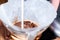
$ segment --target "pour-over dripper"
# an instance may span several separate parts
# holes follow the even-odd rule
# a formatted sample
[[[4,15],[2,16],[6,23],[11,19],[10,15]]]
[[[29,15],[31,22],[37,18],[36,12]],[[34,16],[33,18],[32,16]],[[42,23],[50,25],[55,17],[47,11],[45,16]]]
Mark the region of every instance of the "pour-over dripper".
[[[9,2],[4,5],[3,5],[4,10],[3,11],[5,11],[4,13],[6,12],[6,17],[8,17],[6,21],[3,21],[4,23],[8,23],[8,24],[6,24],[9,30],[11,31],[14,32],[15,35],[17,35],[17,34],[20,35],[21,32],[22,34],[27,34],[29,39],[28,40],[34,40],[35,37],[39,31],[41,32],[42,28],[44,31],[46,28],[48,28],[49,25],[52,23],[56,16],[56,13],[54,9],[50,3],[48,3],[47,1],[40,1],[40,0],[28,0],[24,2],[24,20],[31,20],[33,22],[39,25],[36,27],[35,28],[29,28],[29,29],[26,29],[25,28],[22,30],[22,29],[13,25],[13,26],[11,26],[12,24],[9,24],[8,21],[7,21],[8,19],[10,20],[10,23],[13,23],[13,21],[15,20],[14,17],[16,17],[16,15],[18,16],[18,21],[22,20],[20,18],[21,18],[21,10],[20,9],[21,9],[21,6],[19,5],[20,1],[16,2],[17,0],[16,1],[14,0],[15,2],[12,1],[12,0],[9,0]],[[4,17],[4,20],[5,20],[5,17]],[[17,5],[16,3],[18,3]],[[11,4],[13,5],[11,6]],[[3,19],[1,18],[1,19]],[[12,27],[14,27],[12,28]],[[30,36],[32,36],[30,37]],[[15,4],[14,4],[15,3]],[[16,4],[16,5],[15,4]],[[13,14],[14,13],[14,14]],[[32,38],[31,38],[32,37]]]

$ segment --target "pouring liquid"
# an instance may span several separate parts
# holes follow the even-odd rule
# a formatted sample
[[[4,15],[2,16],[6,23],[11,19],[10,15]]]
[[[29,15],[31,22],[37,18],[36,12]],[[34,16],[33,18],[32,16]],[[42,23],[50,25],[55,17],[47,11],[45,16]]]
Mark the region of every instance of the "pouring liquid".
[[[21,18],[22,20],[21,21],[22,25],[21,23],[21,29],[25,28],[24,27],[23,24],[24,26],[23,22],[24,24],[23,20],[24,20],[23,16],[24,18],[24,0],[22,0],[21,3],[21,15],[22,13]]]

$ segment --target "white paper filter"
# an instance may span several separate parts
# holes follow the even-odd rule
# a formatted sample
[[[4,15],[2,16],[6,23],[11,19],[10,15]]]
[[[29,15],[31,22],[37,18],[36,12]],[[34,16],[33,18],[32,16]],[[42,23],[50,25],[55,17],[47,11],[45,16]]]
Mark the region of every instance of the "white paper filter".
[[[24,3],[24,20],[30,20],[35,22],[39,24],[37,28],[28,29],[24,29],[22,30],[28,33],[28,34],[34,36],[35,34],[36,36],[36,34],[38,31],[44,29],[42,28],[47,28],[53,21],[56,17],[57,14],[53,7],[50,3],[46,1],[41,1],[43,0],[39,1],[41,0],[26,0]],[[20,0],[9,0],[11,1],[8,0],[8,2],[6,4],[0,5],[4,7],[3,9],[4,9],[1,13],[0,11],[0,16],[2,16],[4,17],[0,17],[2,18],[1,19],[8,25],[10,24],[6,22],[8,21],[7,20],[4,14],[4,16],[3,16],[3,13],[5,10],[6,12],[6,14],[11,23],[12,23],[13,20],[16,15],[19,17],[18,20],[21,20],[21,7],[20,2],[21,4]],[[20,29],[16,31],[21,31],[21,29]],[[16,30],[15,28],[14,30]],[[32,38],[31,40],[33,40]],[[0,8],[0,10],[1,10],[1,9]],[[3,19],[4,18],[4,21]],[[34,31],[31,31],[32,30]],[[33,34],[33,35],[32,35],[32,34]]]

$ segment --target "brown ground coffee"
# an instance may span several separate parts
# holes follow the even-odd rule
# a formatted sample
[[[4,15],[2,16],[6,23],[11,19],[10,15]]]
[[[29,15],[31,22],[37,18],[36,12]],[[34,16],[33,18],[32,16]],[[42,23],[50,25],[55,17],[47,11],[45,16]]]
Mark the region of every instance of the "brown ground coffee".
[[[4,3],[8,2],[8,0],[0,0],[0,5]]]
[[[33,28],[38,26],[34,23],[30,21],[24,21],[24,28]],[[16,22],[14,25],[21,27],[21,22]]]

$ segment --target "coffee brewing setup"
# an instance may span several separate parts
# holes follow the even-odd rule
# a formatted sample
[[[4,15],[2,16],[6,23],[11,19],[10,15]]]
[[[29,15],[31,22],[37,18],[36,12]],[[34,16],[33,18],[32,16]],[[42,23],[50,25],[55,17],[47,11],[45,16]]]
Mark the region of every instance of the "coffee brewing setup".
[[[24,0],[24,1],[21,0],[8,0],[8,2],[4,4],[0,5],[0,17],[4,24],[9,31],[12,32],[16,37],[19,38],[19,40],[34,40],[38,33],[40,32],[40,34],[42,34],[44,30],[45,31],[54,20],[56,18],[57,13],[56,12],[53,7],[49,2],[46,1],[42,1],[42,0]],[[23,1],[23,4],[22,4]],[[23,7],[22,6],[23,6]],[[18,39],[17,40],[18,40]]]

